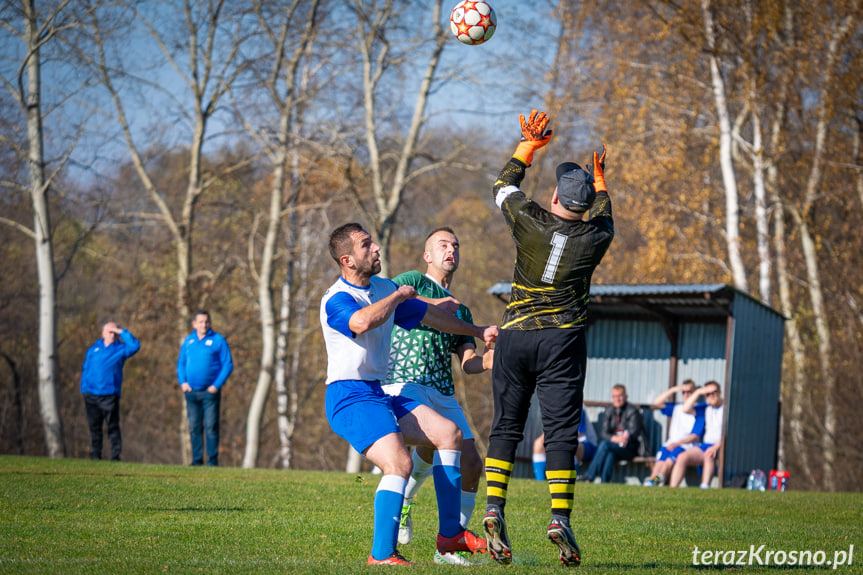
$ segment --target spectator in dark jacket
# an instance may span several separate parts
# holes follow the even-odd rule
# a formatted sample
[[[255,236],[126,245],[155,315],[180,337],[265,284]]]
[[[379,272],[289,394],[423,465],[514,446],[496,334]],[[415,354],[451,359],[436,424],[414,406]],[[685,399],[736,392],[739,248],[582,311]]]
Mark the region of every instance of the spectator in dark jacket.
[[[641,438],[644,434],[644,428],[643,417],[638,406],[628,403],[625,385],[617,384],[612,389],[611,393],[612,405],[606,409],[600,434],[602,440],[599,445],[589,467],[583,475],[582,480],[592,482],[598,475],[603,483],[610,481],[613,466],[617,460],[630,460],[637,456],[639,452]]]

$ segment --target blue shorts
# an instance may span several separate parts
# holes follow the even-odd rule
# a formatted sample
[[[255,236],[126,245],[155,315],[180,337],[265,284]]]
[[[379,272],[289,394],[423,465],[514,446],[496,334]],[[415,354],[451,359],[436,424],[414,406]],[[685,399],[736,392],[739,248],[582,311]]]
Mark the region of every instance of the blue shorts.
[[[663,445],[658,452],[656,457],[656,461],[672,460],[672,462],[676,462],[678,456],[684,452],[686,448],[679,446],[670,451]]]
[[[714,443],[700,443],[696,445],[702,452],[706,452],[713,444]]]
[[[363,453],[378,440],[388,434],[401,431],[398,421],[421,404],[405,397],[394,397],[385,395],[378,381],[342,380],[327,384],[325,403],[327,419],[333,431],[348,442],[358,452]]]
[[[589,441],[579,442],[583,447],[582,461],[588,461],[592,459],[596,451],[597,447],[596,445]]]

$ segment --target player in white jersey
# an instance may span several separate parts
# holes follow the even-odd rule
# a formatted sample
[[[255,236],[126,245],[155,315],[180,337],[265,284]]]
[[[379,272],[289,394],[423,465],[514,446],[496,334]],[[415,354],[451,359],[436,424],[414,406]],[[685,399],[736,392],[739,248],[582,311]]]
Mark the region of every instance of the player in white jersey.
[[[644,482],[645,486],[663,486],[665,481],[678,457],[689,448],[700,442],[704,427],[703,418],[696,418],[696,414],[690,414],[683,411],[683,404],[674,402],[675,394],[680,391],[684,401],[689,398],[696,389],[696,383],[691,379],[687,379],[680,385],[672,387],[659,394],[654,400],[651,407],[659,410],[669,418],[669,427],[666,440],[656,455],[655,462],[650,475]]]
[[[340,277],[327,291],[321,301],[320,318],[328,356],[326,402],[327,418],[333,430],[383,471],[374,501],[374,540],[367,563],[375,565],[411,565],[396,549],[398,522],[404,491],[412,466],[405,442],[435,448],[434,475],[438,493],[439,525],[437,548],[440,553],[467,552],[486,552],[486,541],[460,526],[461,475],[459,463],[462,433],[455,424],[421,403],[405,398],[387,396],[380,387],[386,377],[392,328],[395,323],[409,330],[421,322],[442,331],[479,337],[489,344],[497,338],[497,326],[477,327],[416,299],[416,290],[410,286],[396,286],[392,281],[373,277],[380,272],[380,248],[360,224],[350,223],[339,227],[330,234],[329,250],[340,269]]]
[[[683,410],[698,417],[703,417],[704,423],[704,429],[702,443],[690,448],[680,455],[671,472],[670,487],[676,487],[680,485],[687,466],[703,466],[700,488],[708,489],[715,470],[716,460],[722,445],[723,433],[724,406],[719,385],[716,381],[710,381],[701,388],[697,390],[684,402]],[[706,398],[706,403],[698,403],[702,397]]]

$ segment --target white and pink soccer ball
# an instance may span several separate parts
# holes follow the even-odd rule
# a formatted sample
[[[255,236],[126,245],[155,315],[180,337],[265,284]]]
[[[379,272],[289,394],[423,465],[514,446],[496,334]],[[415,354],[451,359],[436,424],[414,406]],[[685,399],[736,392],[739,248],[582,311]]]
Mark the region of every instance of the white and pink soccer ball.
[[[473,45],[481,44],[489,40],[495,32],[497,21],[496,15],[489,2],[473,0],[462,0],[452,10],[450,18],[450,27],[453,34],[464,44]]]

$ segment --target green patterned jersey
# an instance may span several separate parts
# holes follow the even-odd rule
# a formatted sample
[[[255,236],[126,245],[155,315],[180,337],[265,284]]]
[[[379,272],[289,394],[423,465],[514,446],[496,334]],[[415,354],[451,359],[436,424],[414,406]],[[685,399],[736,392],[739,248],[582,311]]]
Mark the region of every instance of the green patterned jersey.
[[[454,387],[452,375],[452,355],[461,345],[476,343],[473,337],[444,333],[419,323],[413,330],[407,331],[397,326],[393,328],[388,376],[385,384],[414,382],[434,388],[444,396],[454,396]],[[420,296],[437,299],[447,297],[451,295],[446,289],[426,275],[418,271],[411,271],[399,275],[392,280],[398,285],[409,285],[415,288]],[[465,322],[473,323],[471,313],[466,306],[460,305],[457,316]]]
[[[516,244],[517,252],[510,300],[499,329],[532,330],[555,328],[582,329],[586,323],[588,300],[592,274],[606,252],[614,236],[611,203],[607,192],[598,192],[587,221],[569,220],[558,217],[527,198],[519,187],[525,173],[526,164],[512,157],[502,171],[494,185],[495,202],[501,210]]]

